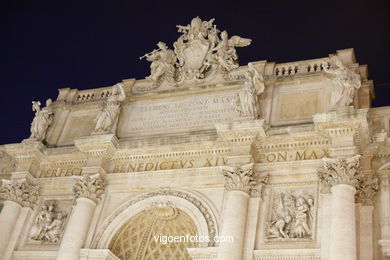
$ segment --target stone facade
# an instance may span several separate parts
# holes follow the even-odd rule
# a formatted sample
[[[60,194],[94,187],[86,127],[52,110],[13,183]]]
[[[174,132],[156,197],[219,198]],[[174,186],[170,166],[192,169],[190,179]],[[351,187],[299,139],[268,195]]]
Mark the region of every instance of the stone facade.
[[[390,107],[370,108],[374,94],[372,81],[367,78],[367,66],[358,64],[352,49],[340,50],[323,58],[278,64],[266,61],[252,62],[245,66],[239,66],[236,48],[248,46],[252,40],[222,32],[214,24],[214,19],[203,21],[198,16],[185,26],[177,26],[181,35],[171,48],[159,41],[158,48],[144,56],[150,62],[151,74],[143,80],[127,79],[113,86],[88,90],[60,89],[57,99],[41,109],[39,101],[32,104],[35,115],[31,127],[31,136],[20,143],[0,145],[0,173],[2,180],[0,227],[0,259],[137,259],[302,260],[357,260],[388,259],[390,255]],[[163,244],[152,238],[159,235],[180,236],[190,235],[208,237],[208,241]],[[233,237],[233,242],[216,240],[223,237]]]

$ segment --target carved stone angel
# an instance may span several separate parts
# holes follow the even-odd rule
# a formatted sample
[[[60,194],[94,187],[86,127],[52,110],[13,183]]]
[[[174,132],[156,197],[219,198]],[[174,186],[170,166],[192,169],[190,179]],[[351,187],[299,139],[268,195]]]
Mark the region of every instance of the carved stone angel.
[[[116,124],[118,120],[121,102],[126,98],[126,96],[121,83],[118,83],[112,87],[112,93],[108,98],[106,103],[102,111],[98,115],[95,120],[96,124],[95,128],[92,134],[100,134],[111,133],[115,131]]]
[[[164,79],[173,82],[174,79],[176,58],[173,50],[168,49],[167,45],[163,42],[158,42],[157,45],[160,49],[156,49],[140,58],[146,57],[146,60],[151,62],[150,68],[151,70],[151,75],[145,78],[149,79],[158,84]]]
[[[50,98],[46,100],[46,107],[42,108],[43,109],[40,108],[41,104],[39,101],[33,101],[32,104],[32,110],[35,111],[35,116],[31,124],[31,135],[29,139],[37,141],[42,141],[44,140],[46,135],[46,131],[53,121],[53,116],[54,112],[51,106],[52,102]]]
[[[257,118],[259,115],[259,106],[258,97],[265,89],[263,76],[256,70],[252,63],[248,63],[248,69],[245,73],[245,81],[244,86],[238,94],[238,103],[236,106],[236,110],[243,116],[249,116]]]
[[[334,107],[343,107],[351,105],[354,99],[355,93],[361,86],[361,78],[359,74],[353,71],[344,65],[339,56],[332,57],[337,68],[331,69],[327,67],[329,66],[324,66],[324,72],[332,75],[331,79],[335,86],[332,90],[331,95],[331,105]]]
[[[216,61],[227,71],[237,68],[239,66],[238,62],[238,58],[235,47],[244,47],[250,45],[252,39],[242,38],[238,36],[233,36],[229,39],[226,30],[221,33],[221,40],[217,46],[212,51],[216,51],[215,56]]]

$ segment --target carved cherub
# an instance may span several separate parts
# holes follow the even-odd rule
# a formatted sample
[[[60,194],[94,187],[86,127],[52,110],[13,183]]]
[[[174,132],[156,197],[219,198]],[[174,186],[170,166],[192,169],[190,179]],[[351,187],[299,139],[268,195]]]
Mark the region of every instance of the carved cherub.
[[[243,47],[247,46],[251,44],[251,39],[243,38],[239,36],[233,36],[229,39],[226,31],[222,31],[220,35],[221,35],[221,40],[215,48],[213,48],[213,51],[216,51],[215,56],[216,61],[227,71],[229,71],[238,67],[238,58],[235,47]]]

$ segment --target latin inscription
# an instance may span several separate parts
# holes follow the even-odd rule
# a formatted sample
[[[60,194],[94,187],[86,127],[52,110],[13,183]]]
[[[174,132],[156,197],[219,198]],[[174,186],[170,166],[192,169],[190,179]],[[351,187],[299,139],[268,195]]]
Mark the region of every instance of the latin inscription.
[[[239,115],[235,110],[233,104],[237,97],[235,92],[230,91],[221,93],[217,96],[210,96],[207,94],[200,94],[180,99],[173,99],[171,98],[147,101],[138,101],[132,102],[123,108],[119,124],[119,136],[144,135],[169,130],[170,133],[188,131],[189,128],[195,129],[214,128],[214,124],[218,123],[227,122],[239,117]]]
[[[280,162],[289,161],[307,160],[320,159],[325,157],[329,157],[327,150],[322,149],[324,150],[315,150],[293,151],[288,151],[278,152],[264,153],[259,155],[259,161],[262,163]]]
[[[43,168],[40,175],[41,178],[54,177],[61,177],[68,176],[81,175],[82,169],[80,168]]]
[[[114,166],[113,172],[116,173],[134,172],[147,171],[168,170],[173,169],[195,168],[202,167],[209,167],[222,166],[227,164],[227,159],[222,157],[212,158],[198,159],[196,160],[192,159],[170,160],[149,162],[119,163]]]

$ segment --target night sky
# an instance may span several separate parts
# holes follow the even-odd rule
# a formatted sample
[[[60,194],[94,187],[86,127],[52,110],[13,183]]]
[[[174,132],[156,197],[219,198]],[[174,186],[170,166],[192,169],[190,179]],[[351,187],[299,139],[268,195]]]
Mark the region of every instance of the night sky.
[[[198,16],[205,20],[215,17],[215,23],[220,30],[227,30],[230,36],[235,35],[253,39],[251,46],[237,49],[241,64],[259,60],[275,61],[279,63],[300,60],[325,57],[339,49],[354,47],[358,63],[368,65],[370,79],[374,80],[377,98],[372,106],[390,106],[390,1],[309,1],[302,2],[296,1],[215,1],[211,2],[195,1],[91,1],[87,0],[71,1],[32,1],[2,0],[0,4],[0,19],[1,43],[0,54],[0,80],[2,97],[0,107],[2,126],[0,130],[0,144],[19,142],[23,139],[29,137],[30,124],[33,118],[31,107],[31,100],[40,100],[42,104],[50,96],[54,101],[58,94],[57,89],[67,87],[81,89],[97,88],[112,85],[124,79],[133,78],[141,79],[149,75],[149,63],[144,60],[140,61],[138,57],[156,48],[157,41],[164,41],[170,46],[179,37],[175,24],[187,25],[193,17]]]

